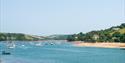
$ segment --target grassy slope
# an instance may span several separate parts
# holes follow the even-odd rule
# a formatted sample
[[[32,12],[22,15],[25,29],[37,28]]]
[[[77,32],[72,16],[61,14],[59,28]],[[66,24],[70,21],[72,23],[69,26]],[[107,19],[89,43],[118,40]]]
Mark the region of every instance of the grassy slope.
[[[119,33],[124,34],[125,32],[125,28],[120,29],[115,31],[110,32],[109,34],[111,35],[115,33],[116,32],[121,32]]]

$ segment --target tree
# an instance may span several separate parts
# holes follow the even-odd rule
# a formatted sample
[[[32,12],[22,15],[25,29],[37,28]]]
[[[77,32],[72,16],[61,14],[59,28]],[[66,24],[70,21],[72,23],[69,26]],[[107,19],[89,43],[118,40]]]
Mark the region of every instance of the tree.
[[[125,44],[125,32],[120,38],[121,42],[124,42]]]
[[[116,32],[111,36],[115,38],[113,39],[114,41],[115,42],[120,42],[121,41],[120,39],[121,35],[120,32]]]
[[[69,35],[67,38],[68,41],[75,41],[75,36],[73,35]]]

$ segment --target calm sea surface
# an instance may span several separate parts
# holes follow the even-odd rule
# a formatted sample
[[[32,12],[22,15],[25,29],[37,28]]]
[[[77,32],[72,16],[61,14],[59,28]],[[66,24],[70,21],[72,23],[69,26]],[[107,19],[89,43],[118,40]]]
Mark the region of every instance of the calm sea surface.
[[[51,41],[35,42],[18,41],[16,43],[15,41],[16,47],[12,49],[9,49],[9,50],[11,53],[11,55],[2,55],[2,54],[1,50],[2,51],[6,49],[5,45],[7,44],[4,42],[0,42],[0,57],[2,63],[125,63],[125,49],[115,48],[104,48],[88,47],[78,47],[74,46],[70,43],[68,43],[64,41]]]

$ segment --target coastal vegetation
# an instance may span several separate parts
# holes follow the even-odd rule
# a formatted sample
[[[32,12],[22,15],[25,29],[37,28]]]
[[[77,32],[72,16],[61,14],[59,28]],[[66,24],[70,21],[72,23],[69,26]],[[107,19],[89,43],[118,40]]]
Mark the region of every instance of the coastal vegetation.
[[[0,33],[0,41],[12,40],[17,41],[31,41],[46,40],[62,40],[75,41],[79,41],[90,42],[94,42],[92,43],[97,42],[121,42],[125,43],[125,23],[123,23],[119,26],[114,26],[110,28],[104,30],[100,30],[92,31],[85,33],[81,32],[77,34],[65,35],[57,35],[43,36],[31,35],[20,33]]]
[[[69,35],[67,39],[69,41],[79,41],[92,42],[124,42],[125,44],[125,23],[123,23],[119,26],[114,26],[110,28],[104,30],[92,31],[87,33],[83,33],[81,32],[77,34]]]

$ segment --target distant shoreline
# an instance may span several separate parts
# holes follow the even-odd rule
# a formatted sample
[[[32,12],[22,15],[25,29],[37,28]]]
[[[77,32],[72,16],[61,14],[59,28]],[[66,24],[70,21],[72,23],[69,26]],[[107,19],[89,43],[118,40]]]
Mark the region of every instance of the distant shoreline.
[[[97,42],[98,43],[91,43],[78,41],[76,41],[72,44],[74,44],[74,46],[81,47],[96,47],[109,48],[125,48],[125,43],[114,43],[116,42],[109,43],[105,42],[101,43]]]

